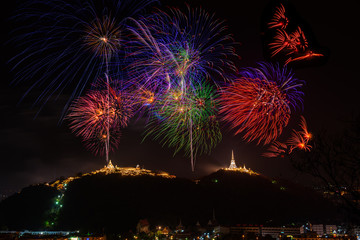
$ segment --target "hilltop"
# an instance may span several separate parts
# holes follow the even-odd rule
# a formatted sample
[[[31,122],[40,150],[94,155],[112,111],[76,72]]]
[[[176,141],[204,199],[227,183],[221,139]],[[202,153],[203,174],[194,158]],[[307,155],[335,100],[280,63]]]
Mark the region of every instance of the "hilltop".
[[[330,218],[334,219],[335,215],[333,206],[319,195],[310,189],[288,182],[268,178],[260,174],[250,174],[243,171],[231,171],[227,169],[223,169],[195,181],[176,177],[163,172],[156,173],[135,168],[127,169],[125,172],[135,172],[144,174],[123,174],[124,171],[99,171],[94,173],[66,179],[48,184],[43,184],[28,187],[0,203],[0,226],[13,230],[30,229],[60,229],[90,231],[94,232],[108,231],[113,232],[133,230],[140,219],[147,219],[153,225],[159,224],[175,227],[181,219],[183,225],[194,225],[198,221],[205,226],[215,213],[216,220],[222,225],[232,225],[242,223],[260,224],[273,223],[279,224],[309,221],[325,221]]]

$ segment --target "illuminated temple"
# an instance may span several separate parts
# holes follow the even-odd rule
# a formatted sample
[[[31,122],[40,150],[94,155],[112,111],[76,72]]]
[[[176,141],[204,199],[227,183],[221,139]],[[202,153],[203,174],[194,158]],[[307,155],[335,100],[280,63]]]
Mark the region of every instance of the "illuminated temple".
[[[119,174],[122,176],[152,176],[157,177],[172,178],[176,178],[176,176],[168,174],[168,173],[162,171],[154,172],[150,170],[142,168],[140,168],[138,164],[136,167],[122,167],[114,166],[110,159],[109,163],[102,168],[88,173],[82,174],[84,175],[74,177],[70,177],[64,180],[58,180],[50,184],[49,185],[58,189],[64,189],[68,183],[76,179],[78,179],[82,177],[87,176],[98,174],[106,174],[104,175],[113,174]]]
[[[253,171],[249,168],[248,170],[245,166],[245,163],[243,167],[237,167],[236,162],[235,164],[234,154],[232,150],[232,156],[230,164],[231,165],[227,168],[223,168],[223,170],[230,171],[236,171],[249,174],[250,175],[259,175],[259,173]]]

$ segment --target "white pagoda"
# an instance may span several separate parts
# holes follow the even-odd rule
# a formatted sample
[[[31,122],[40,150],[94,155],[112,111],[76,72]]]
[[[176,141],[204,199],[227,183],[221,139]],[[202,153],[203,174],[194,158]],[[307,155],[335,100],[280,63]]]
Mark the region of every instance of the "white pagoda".
[[[259,174],[255,172],[250,169],[251,168],[247,169],[245,166],[245,163],[243,167],[237,167],[237,165],[236,165],[233,151],[232,149],[232,154],[230,166],[228,168],[224,168],[224,170],[233,171],[238,171],[244,173],[246,173],[252,175],[257,175]]]
[[[235,162],[233,150],[232,151],[232,155],[231,162],[229,168],[230,169],[237,169],[236,163]]]

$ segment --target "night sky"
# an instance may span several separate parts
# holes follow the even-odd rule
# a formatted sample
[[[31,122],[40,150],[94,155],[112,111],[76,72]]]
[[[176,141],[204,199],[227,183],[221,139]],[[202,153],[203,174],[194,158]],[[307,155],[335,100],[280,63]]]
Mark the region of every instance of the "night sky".
[[[4,42],[9,40],[9,34],[12,29],[11,22],[7,20],[17,7],[13,0],[10,7],[1,9],[2,34],[0,106],[1,111],[0,140],[1,155],[0,168],[0,193],[14,192],[30,184],[50,181],[61,176],[68,176],[101,168],[105,163],[105,157],[94,156],[83,147],[81,140],[73,135],[65,122],[59,125],[60,115],[67,97],[63,96],[55,102],[49,102],[35,119],[38,108],[31,108],[33,100],[39,93],[35,91],[21,103],[18,103],[26,90],[25,85],[10,86],[14,73],[10,71],[11,66],[7,62],[14,54],[14,45]],[[360,95],[359,90],[359,39],[355,38],[359,27],[357,23],[358,9],[355,5],[356,1],[290,0],[285,2],[296,16],[300,25],[304,26],[313,43],[325,51],[327,56],[323,61],[295,68],[295,76],[306,81],[304,103],[304,110],[293,115],[289,128],[297,124],[298,116],[302,113],[307,120],[309,129],[315,134],[323,130],[333,133],[339,132],[349,121],[359,114]],[[208,155],[198,156],[195,175],[191,172],[190,159],[179,154],[173,157],[173,150],[161,146],[158,142],[147,139],[141,144],[145,122],[141,120],[131,122],[130,126],[122,131],[121,142],[118,150],[110,155],[110,159],[118,166],[134,166],[139,165],[146,168],[163,170],[181,177],[200,177],[229,165],[232,148],[238,165],[244,164],[254,170],[270,177],[285,177],[297,182],[306,182],[306,176],[299,175],[291,166],[287,159],[272,159],[260,157],[266,148],[243,142],[240,135],[234,137],[231,130],[223,126],[223,141]],[[236,50],[242,59],[238,63],[238,67],[256,67],[256,62],[264,60],[262,20],[276,1],[235,1],[225,0],[219,1],[197,0],[189,2],[190,6],[201,6],[210,12],[215,12],[217,17],[225,20],[236,41],[242,43]],[[183,1],[163,1],[163,5],[184,7]]]

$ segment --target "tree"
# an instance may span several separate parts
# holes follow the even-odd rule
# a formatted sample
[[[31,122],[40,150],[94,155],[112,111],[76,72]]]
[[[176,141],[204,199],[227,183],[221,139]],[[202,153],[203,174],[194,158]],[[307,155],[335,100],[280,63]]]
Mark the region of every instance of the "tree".
[[[360,222],[360,115],[356,120],[351,123],[349,127],[344,130],[341,135],[335,136],[330,136],[324,132],[315,137],[313,143],[313,149],[309,152],[297,152],[291,159],[293,166],[301,172],[309,174],[316,178],[321,184],[326,195],[332,198],[345,210],[346,216],[350,222]]]

